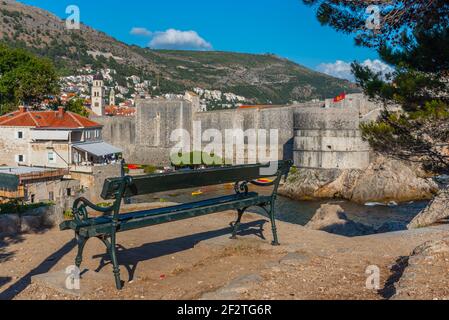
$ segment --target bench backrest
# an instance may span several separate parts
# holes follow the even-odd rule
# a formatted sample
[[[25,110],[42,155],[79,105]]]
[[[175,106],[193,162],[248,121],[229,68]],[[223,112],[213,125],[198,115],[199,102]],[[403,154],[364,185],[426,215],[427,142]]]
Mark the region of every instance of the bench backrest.
[[[292,161],[279,161],[277,173],[269,175],[263,175],[263,168],[268,168],[270,164],[263,164],[245,165],[199,170],[194,170],[186,172],[176,172],[164,174],[155,174],[132,177],[120,178],[110,178],[105,180],[101,197],[106,200],[114,199],[117,193],[123,185],[126,178],[131,181],[126,185],[123,196],[128,197],[150,194],[169,191],[230,183],[245,181],[250,181],[258,179],[276,176],[280,179],[283,175],[287,175],[292,165]]]

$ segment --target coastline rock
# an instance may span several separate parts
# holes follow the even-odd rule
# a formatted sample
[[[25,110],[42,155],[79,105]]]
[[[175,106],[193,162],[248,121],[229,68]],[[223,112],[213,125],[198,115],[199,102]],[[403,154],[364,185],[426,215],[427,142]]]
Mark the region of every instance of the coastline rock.
[[[353,221],[348,218],[341,207],[336,205],[323,204],[306,226],[306,228],[323,231],[343,236],[352,237],[372,234],[376,232],[372,227],[359,223]]]
[[[449,239],[444,239],[440,241],[429,241],[417,247],[409,258],[401,277],[395,285],[395,293],[392,298],[394,300],[428,300],[443,299],[445,300],[449,298],[449,278],[440,275],[446,274],[449,267]]]
[[[428,206],[412,220],[408,226],[407,225],[408,229],[414,229],[428,226],[433,224],[438,221],[449,217],[449,190],[447,188],[440,191],[438,195],[434,198]]]
[[[311,169],[300,169],[295,173],[291,174],[286,184],[280,188],[280,194],[296,200],[304,200],[312,198],[340,198],[363,204],[369,202],[382,202],[386,203],[391,201],[400,202],[405,202],[419,200],[430,200],[438,191],[438,185],[431,180],[422,177],[422,172],[413,168],[414,167],[402,161],[389,159],[380,156],[365,170]]]
[[[299,169],[296,173],[290,174],[286,183],[280,188],[279,193],[282,195],[298,200],[303,200],[311,198],[320,198],[319,194],[323,198],[332,198],[335,194],[334,190],[324,190],[323,188],[335,181],[341,176],[342,171],[337,169],[325,169],[321,170],[309,169]]]
[[[390,202],[388,201],[405,202],[415,200],[420,200],[431,199],[438,191],[438,185],[430,181],[420,177],[412,168],[401,161],[395,160],[390,160],[380,157],[374,162],[360,175],[354,188],[351,200],[358,203],[364,203],[368,201],[377,201]]]

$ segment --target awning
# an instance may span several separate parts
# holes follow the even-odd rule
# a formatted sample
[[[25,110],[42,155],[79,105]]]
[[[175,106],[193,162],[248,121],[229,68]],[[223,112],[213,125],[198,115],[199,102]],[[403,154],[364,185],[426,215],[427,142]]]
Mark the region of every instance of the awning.
[[[104,142],[99,142],[95,143],[89,143],[74,145],[74,149],[75,148],[79,150],[87,152],[91,154],[99,157],[109,155],[111,155],[124,152],[123,151],[123,150]]]
[[[70,131],[52,130],[32,130],[31,133],[31,139],[36,140],[52,140],[63,141],[67,141],[69,138]]]
[[[15,191],[17,191],[19,186],[19,177],[16,175],[0,173],[0,190]]]

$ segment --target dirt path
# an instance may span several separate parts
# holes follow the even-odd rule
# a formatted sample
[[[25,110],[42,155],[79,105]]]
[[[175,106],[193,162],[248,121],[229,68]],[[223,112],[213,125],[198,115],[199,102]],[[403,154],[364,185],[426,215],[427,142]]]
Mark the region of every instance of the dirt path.
[[[67,294],[30,280],[33,275],[64,270],[73,263],[76,252],[72,233],[53,230],[4,239],[0,244],[0,299],[236,299],[386,299],[394,293],[393,285],[403,270],[396,263],[409,255],[415,247],[429,240],[440,240],[448,234],[449,226],[442,226],[419,230],[354,238],[348,238],[306,229],[300,226],[279,222],[278,228],[282,244],[279,248],[270,246],[271,236],[270,224],[261,216],[250,214],[246,216],[239,240],[230,240],[228,223],[236,217],[231,211],[219,214],[171,223],[119,234],[121,274],[126,286],[122,291],[117,291],[114,286],[111,264],[107,264],[98,271],[102,280],[86,278],[81,280],[81,285],[90,288],[79,296]],[[100,267],[105,250],[100,241],[93,239],[88,242],[82,267],[92,271]],[[373,264],[380,268],[380,291],[367,289],[365,269]],[[441,279],[429,279],[437,284]]]

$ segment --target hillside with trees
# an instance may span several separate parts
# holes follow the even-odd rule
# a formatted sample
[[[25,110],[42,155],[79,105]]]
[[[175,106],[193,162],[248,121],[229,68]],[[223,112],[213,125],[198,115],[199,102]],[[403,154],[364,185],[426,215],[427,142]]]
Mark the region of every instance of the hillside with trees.
[[[66,30],[64,21],[44,10],[22,4],[12,0],[1,0],[0,5],[0,41],[12,47],[24,48],[38,55],[47,57],[52,60],[61,75],[74,74],[77,69],[88,64],[96,69],[109,68],[117,70],[118,78],[123,82],[126,77],[136,75],[159,85],[160,93],[180,93],[198,87],[205,89],[229,92],[246,97],[253,103],[268,103],[281,104],[296,101],[300,102],[331,97],[345,91],[349,93],[361,91],[355,84],[314,71],[288,60],[269,54],[260,55],[224,52],[212,52],[152,50],[135,46],[130,46],[85,25],[81,25],[81,30]]]

